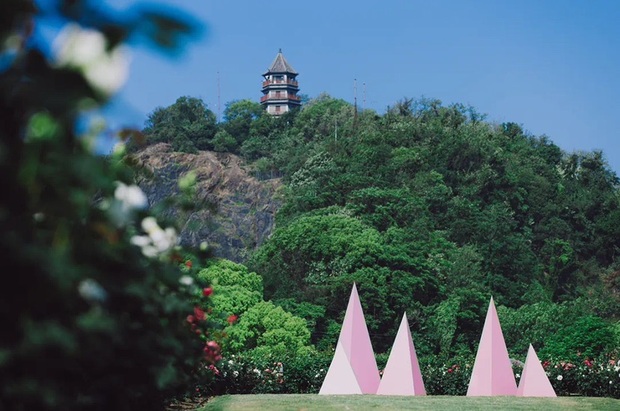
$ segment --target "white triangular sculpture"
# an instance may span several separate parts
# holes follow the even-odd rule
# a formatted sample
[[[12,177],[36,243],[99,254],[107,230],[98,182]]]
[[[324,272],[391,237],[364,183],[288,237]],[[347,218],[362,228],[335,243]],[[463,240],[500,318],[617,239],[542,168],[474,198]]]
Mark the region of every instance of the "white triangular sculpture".
[[[516,396],[517,388],[511,362],[509,358],[503,335],[495,306],[492,298],[491,298],[481,337],[480,343],[467,392],[467,396]]]
[[[517,396],[532,397],[556,397],[556,394],[542,366],[532,345],[530,343],[525,364],[523,369],[522,376],[517,391]]]
[[[378,388],[377,394],[384,395],[400,395],[404,396],[421,395],[426,395],[421,373],[406,314],[406,312],[403,317],[398,331]]]
[[[324,395],[337,395],[358,394],[362,394],[362,392],[348,358],[341,343],[337,343],[335,353],[325,378],[319,394]]]
[[[362,394],[376,394],[380,379],[378,370],[367,327],[359,298],[355,284],[353,284],[351,293],[342,327],[337,345],[341,345],[346,356],[353,371],[356,382],[360,388]],[[352,383],[348,381],[336,380],[326,377],[318,394],[348,394],[347,389]],[[331,366],[328,375],[330,374]]]

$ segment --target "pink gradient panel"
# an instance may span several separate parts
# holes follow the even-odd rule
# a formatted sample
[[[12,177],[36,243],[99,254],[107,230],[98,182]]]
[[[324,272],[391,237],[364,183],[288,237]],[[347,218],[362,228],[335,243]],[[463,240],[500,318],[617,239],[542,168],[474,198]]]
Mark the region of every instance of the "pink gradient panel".
[[[385,369],[376,394],[385,395],[401,395],[405,396],[418,395],[426,395],[421,373],[407,318],[405,313],[403,317],[398,331]]]
[[[512,396],[516,395],[517,389],[516,383],[512,369],[496,309],[492,297],[489,305],[475,362],[467,392],[467,396]]]
[[[533,397],[556,397],[556,394],[542,366],[532,345],[530,344],[524,368],[517,392],[516,396]]]
[[[319,392],[319,395],[339,395],[362,394],[362,392],[348,358],[341,343],[337,343],[335,353],[323,383]]]

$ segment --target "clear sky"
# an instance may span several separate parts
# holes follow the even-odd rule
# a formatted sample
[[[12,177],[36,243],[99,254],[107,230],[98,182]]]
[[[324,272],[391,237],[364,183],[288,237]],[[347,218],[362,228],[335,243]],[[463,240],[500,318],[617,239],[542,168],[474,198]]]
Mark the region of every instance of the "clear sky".
[[[201,97],[214,112],[218,113],[218,72],[221,110],[226,102],[238,99],[260,99],[261,73],[267,69],[281,47],[289,63],[299,72],[300,91],[312,98],[323,92],[352,102],[356,78],[358,103],[366,107],[384,113],[387,106],[404,97],[424,97],[441,99],[445,104],[460,103],[471,105],[493,122],[515,121],[534,135],[547,135],[565,151],[602,149],[613,170],[620,173],[620,78],[620,0],[407,0],[357,1],[317,0],[307,1],[207,0],[161,0],[155,2],[185,11],[203,23],[203,33],[180,57],[171,59],[138,46],[133,53],[131,76],[111,111],[114,122],[141,126],[148,113],[158,106],[169,106],[181,95]],[[127,0],[110,0],[110,4],[121,8],[134,3]]]

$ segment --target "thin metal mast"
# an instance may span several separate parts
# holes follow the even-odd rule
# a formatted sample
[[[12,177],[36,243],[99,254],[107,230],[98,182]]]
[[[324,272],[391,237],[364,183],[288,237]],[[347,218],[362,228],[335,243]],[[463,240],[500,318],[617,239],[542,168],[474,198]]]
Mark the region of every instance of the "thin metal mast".
[[[221,121],[221,102],[220,83],[220,75],[218,70],[217,72],[217,113],[218,111],[217,118],[218,116],[217,120],[218,122]]]
[[[363,86],[363,105],[362,110],[365,110],[366,102],[366,84],[364,81]]]

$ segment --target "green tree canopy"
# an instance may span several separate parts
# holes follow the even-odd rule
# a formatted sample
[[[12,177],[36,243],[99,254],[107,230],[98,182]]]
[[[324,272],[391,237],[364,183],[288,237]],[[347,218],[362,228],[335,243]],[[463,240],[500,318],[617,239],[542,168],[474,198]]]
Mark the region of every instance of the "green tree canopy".
[[[178,98],[174,104],[165,108],[159,107],[149,114],[143,131],[146,136],[146,143],[153,144],[162,142],[170,143],[175,151],[194,152],[198,150],[208,150],[213,148],[213,139],[217,131],[216,116],[201,99],[184,96]]]

